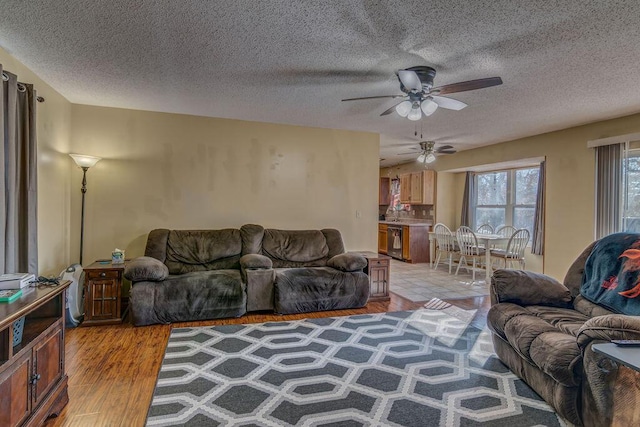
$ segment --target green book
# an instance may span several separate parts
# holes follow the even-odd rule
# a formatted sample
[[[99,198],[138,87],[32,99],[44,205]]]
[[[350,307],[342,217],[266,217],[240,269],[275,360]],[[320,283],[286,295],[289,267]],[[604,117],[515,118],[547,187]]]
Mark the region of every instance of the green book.
[[[22,294],[22,290],[20,289],[12,289],[10,290],[0,290],[0,302],[11,302],[15,300],[21,296]]]

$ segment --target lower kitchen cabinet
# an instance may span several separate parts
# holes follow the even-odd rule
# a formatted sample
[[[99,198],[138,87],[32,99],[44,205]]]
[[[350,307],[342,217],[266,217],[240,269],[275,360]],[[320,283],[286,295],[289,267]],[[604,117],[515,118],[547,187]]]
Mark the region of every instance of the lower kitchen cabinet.
[[[378,231],[378,252],[382,254],[387,254],[387,241],[388,237],[387,232],[387,225],[385,224],[379,224]]]
[[[420,226],[407,226],[403,226],[402,241],[402,256],[404,261],[412,263],[424,263],[429,262],[429,244],[428,235],[430,227],[426,225]]]

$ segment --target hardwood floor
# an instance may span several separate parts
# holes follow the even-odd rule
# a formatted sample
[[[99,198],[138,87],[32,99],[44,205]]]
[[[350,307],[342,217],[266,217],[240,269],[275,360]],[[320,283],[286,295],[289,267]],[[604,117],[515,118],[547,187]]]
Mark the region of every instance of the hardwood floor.
[[[45,427],[64,426],[120,426],[124,427],[143,426],[168,338],[172,327],[201,326],[291,320],[407,310],[421,308],[423,303],[410,301],[392,293],[389,302],[371,302],[365,308],[294,315],[252,314],[238,318],[199,322],[193,322],[135,327],[130,324],[83,327],[66,330],[66,370],[69,377],[69,403],[57,418],[47,421]],[[489,304],[488,296],[449,301],[462,308],[479,308],[473,323],[480,328],[486,324],[486,314]]]

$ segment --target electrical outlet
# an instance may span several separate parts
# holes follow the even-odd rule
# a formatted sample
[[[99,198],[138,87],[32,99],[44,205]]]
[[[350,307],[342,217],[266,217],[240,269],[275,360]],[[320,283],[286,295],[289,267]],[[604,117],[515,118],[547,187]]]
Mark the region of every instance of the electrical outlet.
[[[361,218],[361,212],[358,210],[356,210],[356,218]]]
[[[422,215],[425,216],[426,216],[427,212],[426,210],[422,210]]]

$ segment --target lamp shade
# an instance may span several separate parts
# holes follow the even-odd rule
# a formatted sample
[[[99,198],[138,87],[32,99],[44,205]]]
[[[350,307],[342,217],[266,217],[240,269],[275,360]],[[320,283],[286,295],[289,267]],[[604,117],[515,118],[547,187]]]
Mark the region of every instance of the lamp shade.
[[[82,168],[89,168],[94,166],[100,159],[102,158],[93,156],[77,154],[69,154],[73,159],[78,166]]]
[[[422,113],[420,109],[420,104],[416,102],[416,103],[413,104],[412,108],[407,116],[408,119],[414,121],[420,120],[422,116]]]
[[[407,116],[411,110],[413,104],[409,101],[403,101],[395,107],[397,113],[402,117],[407,117]]]
[[[438,107],[438,104],[433,101],[430,97],[429,97],[422,101],[421,107],[423,112],[424,112],[425,116],[429,116],[435,112]]]
[[[436,159],[435,155],[432,153],[426,154],[424,162],[427,163],[431,163],[435,161]]]

